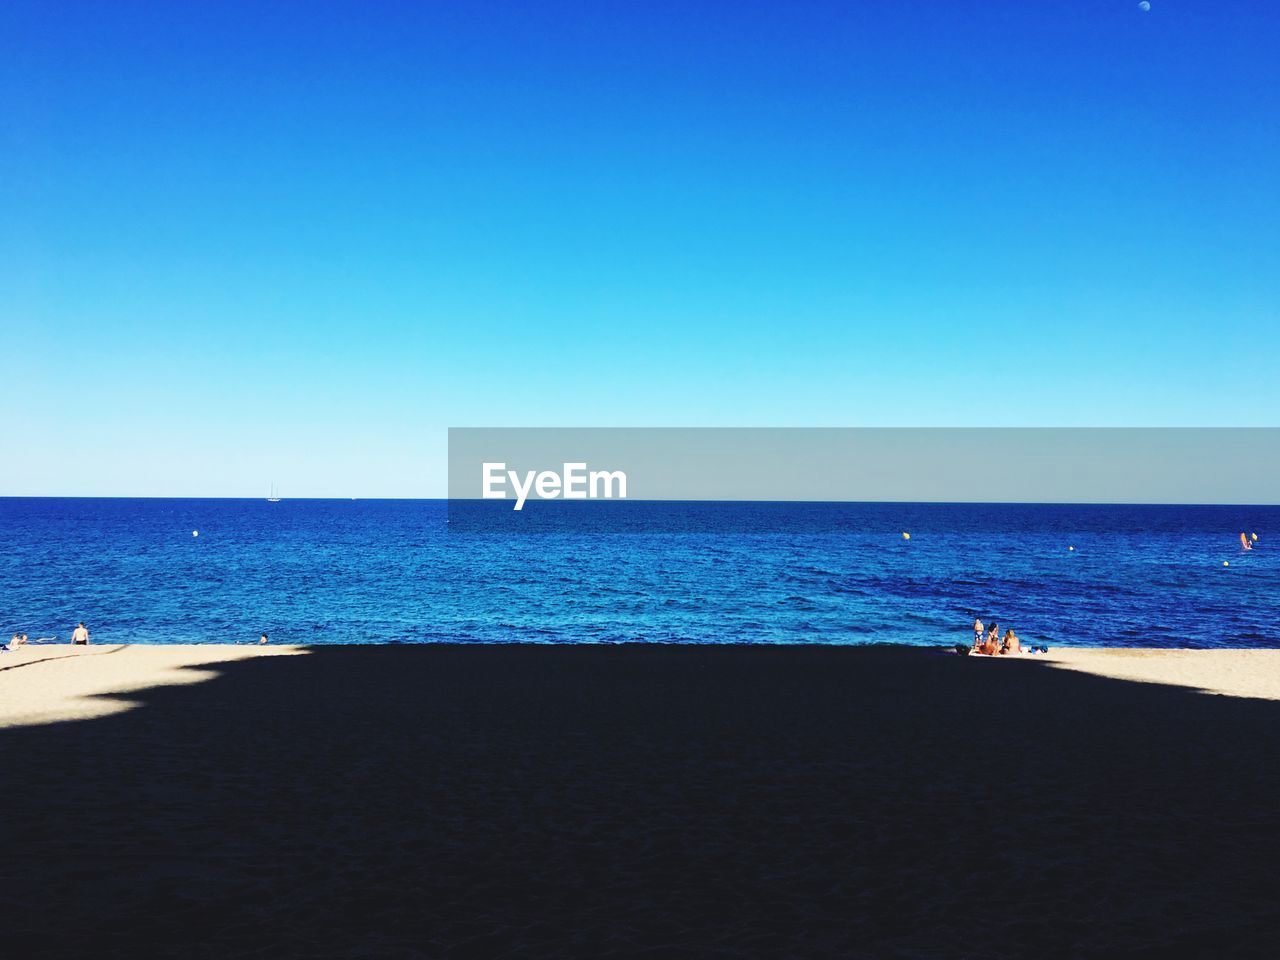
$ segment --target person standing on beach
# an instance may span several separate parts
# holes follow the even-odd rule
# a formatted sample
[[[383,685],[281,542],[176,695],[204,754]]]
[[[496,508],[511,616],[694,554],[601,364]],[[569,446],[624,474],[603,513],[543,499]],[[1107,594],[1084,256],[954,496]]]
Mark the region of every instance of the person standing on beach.
[[[72,645],[88,645],[90,642],[90,635],[84,623],[80,622],[77,627],[73,632],[71,639]]]
[[[974,645],[975,648],[981,645],[983,639],[984,629],[984,625],[980,618],[975,618],[973,628],[975,636]]]

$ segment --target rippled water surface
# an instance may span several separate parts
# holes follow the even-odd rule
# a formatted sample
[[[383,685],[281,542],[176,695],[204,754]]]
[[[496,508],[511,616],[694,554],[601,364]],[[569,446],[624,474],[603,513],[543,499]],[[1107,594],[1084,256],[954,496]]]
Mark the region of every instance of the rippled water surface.
[[[245,642],[266,630],[278,642],[716,642],[941,643],[967,639],[974,615],[1015,628],[1024,639],[1054,643],[1160,646],[1280,646],[1280,508],[889,504],[626,504],[629,533],[572,529],[536,533],[451,531],[444,501],[315,501],[0,499],[0,631],[66,639],[77,620],[86,620],[97,642]],[[1239,532],[1258,533],[1257,548],[1244,552]]]

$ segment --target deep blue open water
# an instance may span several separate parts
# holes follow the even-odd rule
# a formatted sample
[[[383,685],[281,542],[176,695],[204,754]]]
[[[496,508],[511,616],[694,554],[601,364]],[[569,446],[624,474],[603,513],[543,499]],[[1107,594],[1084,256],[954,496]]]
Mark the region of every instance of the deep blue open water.
[[[67,639],[77,620],[87,621],[96,642],[249,642],[265,629],[274,641],[298,643],[458,642],[786,642],[939,644],[968,640],[974,615],[1014,628],[1024,639],[1059,644],[1154,646],[1280,646],[1280,507],[881,504],[624,504],[627,533],[570,526],[531,534],[512,526],[476,533],[450,526],[444,501],[0,499],[0,632]],[[1257,548],[1244,552],[1239,532],[1258,533]]]

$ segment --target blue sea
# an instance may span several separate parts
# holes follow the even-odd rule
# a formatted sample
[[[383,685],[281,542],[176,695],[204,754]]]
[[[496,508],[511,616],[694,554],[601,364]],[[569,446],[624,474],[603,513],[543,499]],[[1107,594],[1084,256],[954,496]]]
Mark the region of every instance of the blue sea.
[[[446,501],[70,499],[0,499],[0,631],[66,640],[78,620],[86,621],[96,642],[254,642],[263,630],[280,643],[579,642],[934,644],[968,642],[974,617],[1015,629],[1025,640],[1061,645],[1236,647],[1280,646],[1280,507],[915,504],[615,503],[607,524],[546,523],[545,503],[480,529],[453,522]],[[1242,550],[1241,531],[1258,534],[1255,550]]]

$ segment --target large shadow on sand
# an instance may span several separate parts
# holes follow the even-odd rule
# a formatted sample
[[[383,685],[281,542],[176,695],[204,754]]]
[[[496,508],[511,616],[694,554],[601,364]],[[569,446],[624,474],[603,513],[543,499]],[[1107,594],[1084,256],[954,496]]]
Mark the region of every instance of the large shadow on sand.
[[[313,648],[307,656],[248,659],[219,665],[216,680],[128,694],[141,706],[115,716],[0,732],[7,809],[0,824],[7,905],[0,927],[11,956],[614,957],[1137,957],[1274,955],[1280,931],[1274,876],[1280,861],[1280,705],[1100,678],[1024,662],[993,665],[916,649],[430,646]]]

